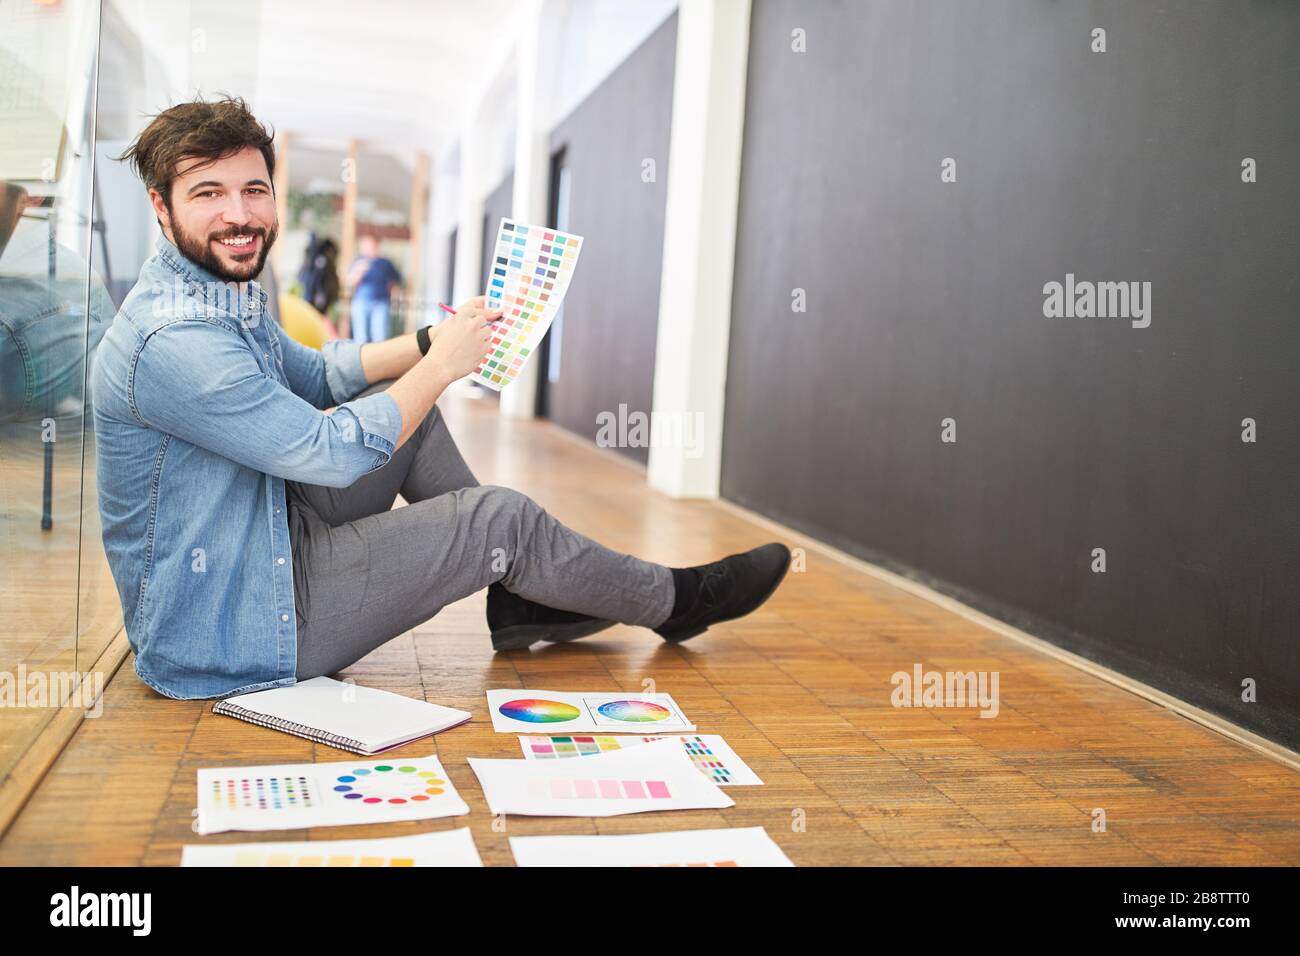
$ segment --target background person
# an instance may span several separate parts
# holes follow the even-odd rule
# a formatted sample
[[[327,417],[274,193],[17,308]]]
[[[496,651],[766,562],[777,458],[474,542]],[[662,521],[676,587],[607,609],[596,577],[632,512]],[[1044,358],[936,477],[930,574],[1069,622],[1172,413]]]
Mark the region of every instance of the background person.
[[[348,285],[351,291],[352,338],[359,342],[379,342],[388,338],[392,289],[402,283],[402,277],[392,262],[379,254],[378,240],[372,235],[363,235],[359,241],[361,254],[352,265],[348,277]]]

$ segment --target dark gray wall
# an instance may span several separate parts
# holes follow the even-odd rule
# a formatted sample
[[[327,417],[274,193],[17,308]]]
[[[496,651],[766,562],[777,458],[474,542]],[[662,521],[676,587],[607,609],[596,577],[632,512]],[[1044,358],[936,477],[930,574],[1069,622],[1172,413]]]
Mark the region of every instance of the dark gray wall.
[[[584,237],[581,257],[564,303],[560,379],[548,388],[548,417],[569,430],[595,439],[599,412],[618,415],[620,403],[629,411],[650,411],[654,371],[677,21],[675,12],[551,133],[551,154],[563,148],[572,177],[568,229]],[[647,447],[619,448],[621,453],[643,463],[649,459]],[[643,159],[655,159],[657,181],[642,182]]]
[[[1300,5],[1280,2],[1067,3],[1044,0],[805,2],[760,1],[753,10],[723,467],[723,495],[939,588],[1007,621],[1292,746],[1300,745],[1300,435],[1297,428],[1300,263]],[[1043,286],[1071,273],[1081,280],[1151,281],[1151,327],[1119,319],[1045,318]],[[1106,28],[1108,53],[1090,53],[1092,28]],[[1258,183],[1241,182],[1242,157],[1258,161]],[[939,182],[944,157],[957,159],[957,182]],[[957,443],[941,443],[941,419],[955,418]],[[794,28],[807,30],[807,53],[790,52]],[[1242,703],[1241,681],[1258,682],[1258,703]],[[1245,417],[1258,421],[1258,442],[1240,440]],[[807,313],[791,312],[794,288],[806,289]],[[1090,570],[1094,547],[1106,551],[1106,573]]]

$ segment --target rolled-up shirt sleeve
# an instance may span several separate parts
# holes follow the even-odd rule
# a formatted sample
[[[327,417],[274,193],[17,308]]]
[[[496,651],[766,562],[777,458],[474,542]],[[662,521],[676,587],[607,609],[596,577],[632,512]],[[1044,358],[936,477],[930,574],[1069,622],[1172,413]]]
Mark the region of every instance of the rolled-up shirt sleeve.
[[[340,404],[328,415],[263,372],[240,336],[202,320],[178,320],[150,334],[138,351],[130,379],[130,397],[133,410],[141,422],[259,471],[290,480],[333,487],[344,487],[389,461],[402,430],[401,412],[393,398],[382,391]],[[345,356],[339,364],[340,386],[330,390],[340,398],[360,371],[359,348],[351,368]]]
[[[360,355],[362,344],[350,339],[326,341],[321,349],[325,370],[325,379],[336,404],[345,402],[369,386],[364,372]]]

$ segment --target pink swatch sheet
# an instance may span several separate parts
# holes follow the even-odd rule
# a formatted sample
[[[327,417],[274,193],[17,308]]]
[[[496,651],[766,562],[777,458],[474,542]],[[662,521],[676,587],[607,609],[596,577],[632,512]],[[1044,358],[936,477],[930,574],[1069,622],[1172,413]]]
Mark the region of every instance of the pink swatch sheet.
[[[667,739],[620,751],[602,754],[579,761],[555,761],[467,758],[478,777],[492,813],[546,816],[574,816],[601,817],[662,810],[730,807],[735,802],[715,784],[700,773],[677,741]]]

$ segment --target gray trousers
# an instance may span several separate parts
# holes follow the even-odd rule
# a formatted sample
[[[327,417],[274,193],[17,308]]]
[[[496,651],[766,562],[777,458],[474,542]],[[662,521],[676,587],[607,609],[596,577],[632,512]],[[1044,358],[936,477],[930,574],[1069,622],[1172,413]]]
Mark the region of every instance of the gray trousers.
[[[670,616],[675,594],[670,568],[611,550],[561,524],[530,498],[504,486],[480,485],[465,463],[436,406],[388,463],[344,489],[286,482],[297,620],[297,678],[302,679],[331,674],[355,662],[375,648],[427,621],[445,606],[499,581],[510,592],[541,604],[632,625],[655,627]],[[387,380],[370,387],[363,395],[389,387]],[[399,492],[409,505],[391,509]]]

